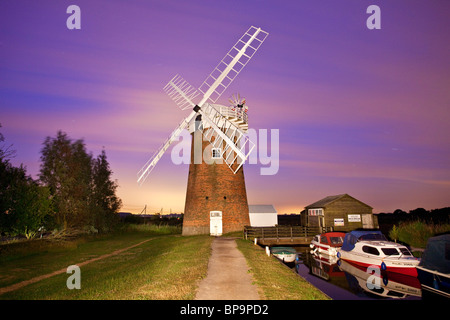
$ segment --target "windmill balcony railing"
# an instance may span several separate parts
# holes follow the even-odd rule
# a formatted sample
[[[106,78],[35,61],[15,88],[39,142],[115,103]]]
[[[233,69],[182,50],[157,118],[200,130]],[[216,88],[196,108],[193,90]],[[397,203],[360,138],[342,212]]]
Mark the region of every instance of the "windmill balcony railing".
[[[234,107],[218,106],[214,106],[216,109],[218,111],[225,117],[232,119],[236,119],[237,122],[241,121],[246,124],[248,124],[248,115],[244,108]]]

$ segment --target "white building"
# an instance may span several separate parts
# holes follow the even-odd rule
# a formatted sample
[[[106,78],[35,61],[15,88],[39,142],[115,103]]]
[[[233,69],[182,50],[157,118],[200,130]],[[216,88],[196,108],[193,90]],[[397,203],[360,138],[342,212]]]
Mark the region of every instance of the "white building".
[[[249,210],[250,226],[255,227],[265,227],[274,226],[278,224],[278,217],[277,212],[273,206],[274,205],[249,205]]]

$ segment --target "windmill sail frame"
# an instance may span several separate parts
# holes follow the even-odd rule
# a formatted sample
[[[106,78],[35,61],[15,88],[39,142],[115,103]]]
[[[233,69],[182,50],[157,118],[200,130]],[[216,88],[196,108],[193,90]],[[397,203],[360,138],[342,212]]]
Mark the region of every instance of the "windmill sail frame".
[[[247,30],[220,62],[197,90],[181,77],[176,74],[163,89],[182,111],[193,107],[193,111],[184,119],[142,168],[138,173],[138,183],[142,184],[165,152],[180,134],[185,129],[198,113],[202,115],[202,119],[210,125],[207,133],[203,128],[203,132],[210,142],[216,148],[222,148],[223,143],[225,143],[222,153],[222,157],[235,174],[244,163],[255,146],[240,128],[234,124],[225,117],[207,101],[215,102],[247,64],[267,37],[268,33],[259,28],[252,26]],[[199,90],[204,95],[198,105],[192,101],[200,95]]]

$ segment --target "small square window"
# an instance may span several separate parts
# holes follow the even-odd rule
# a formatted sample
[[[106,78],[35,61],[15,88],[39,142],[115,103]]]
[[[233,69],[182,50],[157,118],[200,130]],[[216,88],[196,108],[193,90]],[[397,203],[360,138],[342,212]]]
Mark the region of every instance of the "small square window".
[[[221,157],[221,148],[212,148],[212,159],[220,159]]]

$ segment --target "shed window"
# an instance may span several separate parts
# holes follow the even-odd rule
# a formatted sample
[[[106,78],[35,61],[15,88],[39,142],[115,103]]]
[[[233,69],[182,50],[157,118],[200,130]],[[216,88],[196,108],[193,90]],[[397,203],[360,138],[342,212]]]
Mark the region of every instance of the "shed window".
[[[376,256],[380,255],[380,254],[377,248],[370,246],[363,246],[362,248],[363,252],[368,253],[374,255],[378,255]]]
[[[318,208],[320,209],[308,209],[308,215],[312,216],[323,215],[324,215],[324,212],[322,208]]]

